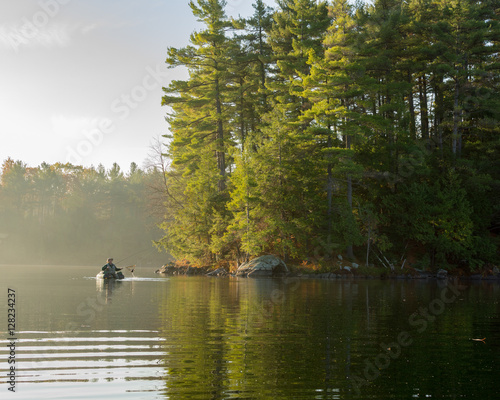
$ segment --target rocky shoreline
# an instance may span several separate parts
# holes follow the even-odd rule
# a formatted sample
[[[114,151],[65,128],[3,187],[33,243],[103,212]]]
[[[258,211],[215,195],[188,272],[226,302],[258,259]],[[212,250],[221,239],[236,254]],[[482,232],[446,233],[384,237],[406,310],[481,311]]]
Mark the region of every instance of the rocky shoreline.
[[[194,267],[187,262],[181,263],[169,262],[154,272],[165,275],[203,276],[216,277],[279,277],[309,279],[334,280],[373,279],[418,280],[435,280],[456,279],[474,281],[500,281],[500,270],[496,267],[484,270],[480,273],[466,274],[462,271],[456,271],[459,273],[452,273],[441,268],[435,272],[425,271],[413,268],[408,268],[405,273],[398,273],[386,269],[374,268],[370,270],[358,270],[355,264],[330,272],[317,272],[298,267],[290,269],[278,258],[273,256],[263,256],[265,264],[258,263],[260,257],[242,265],[235,271],[230,272],[225,268],[220,267],[215,269],[209,266],[205,267]]]
[[[500,274],[493,275],[477,274],[464,275],[462,274],[451,274],[444,270],[447,274],[441,273],[441,274],[422,271],[416,274],[399,274],[383,273],[378,275],[362,274],[340,274],[332,272],[330,273],[306,274],[294,275],[303,278],[332,280],[339,279],[364,279],[407,280],[438,280],[455,279],[471,281],[498,281],[500,284]]]

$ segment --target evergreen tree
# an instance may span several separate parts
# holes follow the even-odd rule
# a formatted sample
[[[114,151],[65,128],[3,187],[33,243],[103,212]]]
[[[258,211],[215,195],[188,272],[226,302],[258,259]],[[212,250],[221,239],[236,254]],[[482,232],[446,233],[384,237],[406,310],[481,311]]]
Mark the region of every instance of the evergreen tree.
[[[274,54],[276,65],[274,72],[274,78],[268,85],[272,92],[275,102],[286,109],[290,116],[297,121],[302,110],[308,108],[307,100],[301,95],[303,90],[303,77],[309,73],[310,67],[307,61],[311,52],[321,58],[324,51],[322,44],[326,30],[330,23],[326,2],[318,2],[314,0],[278,0],[279,10],[274,13],[274,22],[269,35],[269,41]]]
[[[181,49],[170,48],[167,62],[171,68],[183,66],[188,68],[189,77],[188,81],[172,81],[165,91],[162,104],[170,106],[172,110],[168,119],[173,137],[169,147],[169,154],[172,159],[171,177],[175,184],[172,188],[172,195],[179,200],[169,205],[170,218],[164,223],[164,228],[167,232],[166,244],[173,253],[179,256],[190,255],[199,259],[211,258],[211,244],[210,233],[215,212],[223,212],[225,199],[227,198],[227,156],[229,148],[233,145],[231,133],[228,129],[231,116],[228,95],[231,83],[231,56],[234,52],[234,43],[225,32],[233,26],[224,13],[225,2],[218,0],[200,0],[196,3],[191,1],[190,6],[195,16],[205,25],[204,29],[191,35],[191,45]],[[195,243],[194,250],[189,249]]]
[[[268,251],[299,260],[316,253],[319,247],[325,256],[344,249],[349,256],[361,256],[369,263],[370,253],[388,251],[398,255],[406,249],[426,249],[429,265],[448,262],[456,263],[459,258],[494,260],[494,246],[488,232],[499,218],[498,191],[500,176],[496,153],[500,150],[498,76],[499,22],[497,0],[478,3],[471,0],[377,0],[371,5],[334,0],[328,10],[326,3],[310,0],[280,0],[273,16],[260,0],[254,6],[255,14],[247,20],[228,21],[223,11],[223,1],[199,1],[190,5],[206,29],[192,35],[190,47],[169,50],[169,66],[186,66],[190,77],[185,81],[173,81],[165,91],[163,104],[170,107],[169,120],[172,136],[167,152],[173,163],[163,176],[168,188],[164,245],[176,255],[206,262],[235,257],[240,261]]]
[[[327,247],[331,252],[333,241],[347,249],[348,256],[353,257],[352,246],[357,236],[353,213],[352,174],[357,171],[353,162],[352,141],[359,134],[360,116],[358,108],[361,98],[359,84],[355,79],[360,76],[361,67],[355,58],[357,26],[353,16],[352,8],[347,1],[340,0],[333,3],[329,11],[332,21],[324,40],[326,50],[324,55],[319,57],[310,52],[309,64],[311,64],[311,71],[304,81],[305,93],[312,107],[303,113],[304,118],[313,121],[309,129],[313,136],[312,149],[317,150],[316,157],[324,166],[326,174],[326,239]],[[337,235],[333,239],[334,221]]]

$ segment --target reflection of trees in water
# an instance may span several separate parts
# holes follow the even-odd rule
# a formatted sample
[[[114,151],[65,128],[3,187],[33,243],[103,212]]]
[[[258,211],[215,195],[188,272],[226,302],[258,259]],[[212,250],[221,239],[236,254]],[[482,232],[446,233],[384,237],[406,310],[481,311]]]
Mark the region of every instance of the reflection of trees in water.
[[[167,392],[170,396],[188,396],[193,387],[197,387],[200,393],[211,393],[211,398],[222,398],[239,393],[246,394],[250,393],[257,397],[276,396],[283,398],[292,398],[297,387],[290,382],[314,381],[319,373],[317,360],[324,359],[325,346],[316,342],[317,330],[322,328],[309,316],[316,304],[308,301],[310,283],[296,287],[295,293],[288,293],[291,287],[282,280],[242,280],[224,279],[208,280],[203,278],[186,283],[177,282],[163,292],[160,310],[163,327],[162,334],[170,351],[165,360]],[[324,362],[321,366],[321,374],[324,374]],[[194,281],[197,287],[191,288]]]
[[[365,379],[365,367],[387,351],[392,351],[389,365],[374,379],[359,387],[366,397],[381,398],[410,398],[412,389],[404,382],[425,380],[423,393],[437,393],[428,374],[430,366],[442,363],[436,359],[438,353],[450,367],[439,371],[449,381],[468,379],[463,357],[459,355],[458,347],[465,349],[470,343],[440,342],[438,349],[432,341],[456,336],[457,326],[473,326],[475,318],[467,311],[472,305],[458,302],[453,304],[434,321],[424,333],[418,333],[409,323],[409,317],[423,305],[440,296],[442,288],[433,283],[367,280],[363,281],[336,281],[304,280],[291,284],[284,280],[232,279],[217,279],[177,277],[171,279],[160,294],[159,314],[162,324],[161,333],[167,350],[163,364],[165,368],[166,394],[171,398],[188,398],[194,391],[203,398],[227,398],[240,394],[242,398],[347,398],[356,394],[356,378]],[[402,331],[407,331],[414,343],[399,350],[389,349]]]

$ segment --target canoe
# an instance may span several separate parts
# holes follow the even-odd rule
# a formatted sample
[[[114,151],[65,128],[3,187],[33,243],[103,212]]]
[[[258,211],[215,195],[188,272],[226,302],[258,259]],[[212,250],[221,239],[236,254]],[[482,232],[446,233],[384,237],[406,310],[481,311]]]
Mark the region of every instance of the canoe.
[[[96,279],[107,280],[108,280],[112,281],[121,280],[125,278],[121,271],[116,272],[117,278],[114,277],[110,274],[103,271],[101,271],[96,275]]]

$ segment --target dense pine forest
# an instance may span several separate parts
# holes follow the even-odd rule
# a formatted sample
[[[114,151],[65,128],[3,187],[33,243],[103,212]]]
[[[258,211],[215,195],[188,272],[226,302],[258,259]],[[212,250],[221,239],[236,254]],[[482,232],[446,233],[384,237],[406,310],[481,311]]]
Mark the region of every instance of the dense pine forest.
[[[68,164],[43,164],[37,167],[30,167],[21,161],[8,159],[3,162],[0,179],[0,264],[18,264],[103,265],[108,256],[114,257],[116,262],[126,258],[128,263],[146,265],[168,259],[165,254],[159,255],[153,245],[153,240],[158,238],[159,231],[154,222],[164,214],[161,206],[163,202],[162,177],[161,167],[142,170],[133,162],[128,173],[124,173],[116,163],[107,171],[102,165],[97,168],[85,168]]]
[[[275,10],[256,0],[251,18],[229,18],[223,0],[199,0],[189,2],[194,15],[203,27],[191,35],[188,47],[168,49],[167,66],[187,69],[187,80],[172,81],[164,90],[162,104],[166,107],[169,130],[167,155],[172,162],[165,176],[166,203],[161,245],[175,256],[205,265],[228,260],[241,261],[255,255],[273,253],[289,261],[327,265],[340,254],[370,264],[414,265],[422,268],[463,267],[473,270],[498,261],[498,232],[500,228],[500,115],[499,0],[376,0],[371,4],[345,1],[277,0]]]

